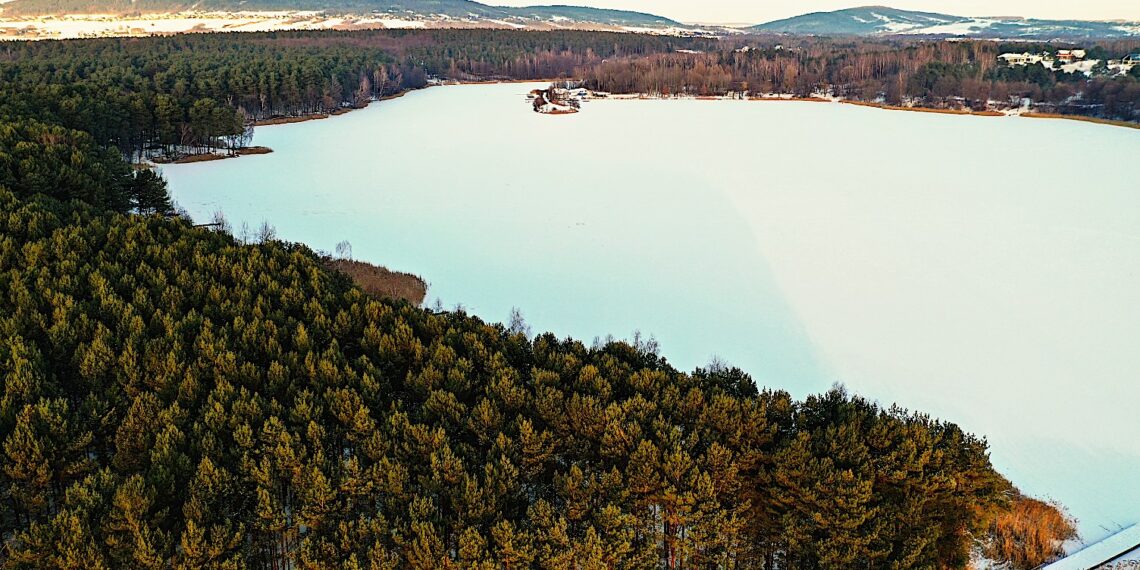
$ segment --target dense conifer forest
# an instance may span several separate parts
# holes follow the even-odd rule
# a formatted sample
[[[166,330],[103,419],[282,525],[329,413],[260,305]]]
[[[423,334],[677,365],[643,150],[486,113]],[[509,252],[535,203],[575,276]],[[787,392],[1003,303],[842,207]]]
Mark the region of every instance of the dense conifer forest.
[[[839,390],[797,402],[781,391],[759,391],[744,373],[721,366],[684,375],[645,347],[616,342],[594,347],[548,335],[533,337],[456,312],[434,312],[368,297],[302,246],[273,242],[251,245],[164,216],[115,214],[38,195],[24,201],[5,190],[0,196],[0,370],[5,378],[0,403],[3,468],[0,478],[0,520],[5,568],[961,568],[974,548],[987,547],[1002,516],[1019,502],[1014,488],[990,466],[984,441],[942,421],[896,409],[884,409]]]
[[[160,127],[190,128],[198,101],[211,98],[221,113],[306,113],[339,81],[343,103],[380,69],[388,78],[370,85],[375,92],[413,87],[426,73],[539,77],[566,72],[602,57],[666,51],[673,40],[638,36],[445,32],[434,34],[196,36],[7,46],[0,68],[4,93],[0,151],[0,569],[216,568],[729,569],[964,568],[975,554],[1029,569],[1055,555],[1074,527],[1055,506],[1022,496],[991,466],[985,440],[942,420],[866,401],[839,388],[798,402],[777,387],[758,388],[745,372],[721,364],[682,373],[645,343],[608,342],[592,345],[528,331],[525,323],[491,324],[457,311],[435,311],[369,295],[304,246],[268,239],[249,245],[174,216],[161,179],[124,161],[149,144],[164,144]],[[146,111],[164,95],[178,111],[168,126],[149,124]],[[397,41],[402,47],[368,49],[371,41]]]

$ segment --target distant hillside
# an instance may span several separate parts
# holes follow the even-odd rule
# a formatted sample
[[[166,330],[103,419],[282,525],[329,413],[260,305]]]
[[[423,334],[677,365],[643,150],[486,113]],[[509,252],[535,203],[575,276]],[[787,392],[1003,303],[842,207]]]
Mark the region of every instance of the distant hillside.
[[[79,14],[145,14],[196,11],[223,12],[258,11],[315,11],[364,15],[375,14],[406,18],[427,19],[454,18],[468,20],[498,20],[518,22],[523,24],[535,21],[578,22],[620,26],[671,27],[683,27],[681,23],[662,17],[640,12],[571,6],[497,7],[469,0],[14,0],[2,5],[4,16],[25,16]]]
[[[565,18],[575,21],[579,21],[628,26],[665,27],[687,27],[677,21],[651,14],[632,11],[561,5],[552,6],[537,6],[517,8],[507,7],[495,7],[494,9],[506,12],[510,15],[517,18],[547,20],[561,18]]]
[[[1140,37],[1140,22],[1116,22],[984,17],[970,17],[902,10],[879,6],[869,6],[828,12],[811,13],[754,26],[748,31],[820,35],[855,35],[864,36],[900,34],[984,38],[1035,39],[1039,40]]]
[[[959,22],[962,18],[942,14],[907,11],[884,7],[861,7],[829,12],[816,12],[754,26],[752,30],[761,31],[800,34],[835,35],[870,35],[897,32],[907,29],[944,25]]]

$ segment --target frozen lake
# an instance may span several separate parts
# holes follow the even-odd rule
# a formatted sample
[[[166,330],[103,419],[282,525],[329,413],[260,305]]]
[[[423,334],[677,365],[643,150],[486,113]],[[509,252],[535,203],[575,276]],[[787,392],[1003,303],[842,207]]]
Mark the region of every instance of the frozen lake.
[[[502,321],[518,306],[534,329],[589,341],[600,336],[654,335],[667,359],[683,370],[707,364],[713,356],[745,369],[762,385],[783,388],[800,397],[842,381],[854,392],[954,421],[989,438],[994,463],[1027,493],[1061,500],[1079,520],[1086,540],[1140,519],[1140,167],[1140,131],[1074,122],[893,112],[838,104],[723,101],[593,101],[575,116],[534,115],[522,97],[532,86],[506,84],[434,88],[328,120],[259,128],[254,141],[275,153],[216,162],[162,167],[176,200],[200,221],[221,209],[235,227],[271,222],[282,237],[328,251],[348,239],[356,257],[421,275],[430,282],[428,304],[459,305],[488,320]]]

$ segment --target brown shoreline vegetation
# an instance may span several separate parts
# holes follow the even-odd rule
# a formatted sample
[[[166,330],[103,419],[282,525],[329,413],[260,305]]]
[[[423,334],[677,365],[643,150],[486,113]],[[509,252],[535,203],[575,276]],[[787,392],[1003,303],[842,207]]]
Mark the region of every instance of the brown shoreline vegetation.
[[[1086,122],[1111,126],[1123,127],[1133,129],[1140,129],[1140,123],[1132,123],[1132,122],[1076,115],[1035,112],[1025,112],[1020,115],[1024,117],[1042,119],[1062,119]]]
[[[996,117],[1005,116],[1005,114],[998,111],[989,110],[977,111],[966,109],[942,108],[918,106],[911,107],[872,102],[852,100],[841,100],[840,103],[858,106],[876,108],[885,110],[918,112],[942,114],[983,116],[990,117]]]
[[[273,152],[271,148],[263,146],[252,146],[238,149],[232,154],[207,153],[193,154],[188,155],[172,160],[161,158],[152,159],[152,162],[159,164],[188,164],[202,162],[208,162],[240,157],[240,156],[269,154]]]
[[[274,117],[265,119],[257,120],[252,123],[254,127],[297,123],[315,120],[327,119],[330,115],[326,113],[311,114],[295,116]]]
[[[331,259],[326,259],[326,266],[346,275],[358,286],[367,293],[376,297],[407,301],[416,307],[422,305],[427,293],[427,284],[421,277],[407,273],[393,271],[386,268],[359,261],[347,259]]]
[[[746,100],[753,101],[782,101],[805,102],[812,102],[829,103],[833,101],[820,97],[808,97],[794,96],[792,97],[752,97]]]
[[[252,146],[250,147],[246,147],[239,149],[237,153],[239,156],[252,155],[260,155],[272,153],[273,151],[271,148],[263,146]]]
[[[959,109],[924,107],[919,106],[909,107],[870,102],[851,100],[841,100],[840,103],[858,106],[877,108],[886,110],[961,115],[967,115],[987,117],[995,117],[1016,116],[1029,118],[1070,120],[1110,126],[1114,126],[1135,129],[1140,129],[1140,123],[1070,114],[1036,112],[1032,111],[1024,112],[1014,115],[1008,115],[999,111],[990,110],[976,111],[965,109]]]

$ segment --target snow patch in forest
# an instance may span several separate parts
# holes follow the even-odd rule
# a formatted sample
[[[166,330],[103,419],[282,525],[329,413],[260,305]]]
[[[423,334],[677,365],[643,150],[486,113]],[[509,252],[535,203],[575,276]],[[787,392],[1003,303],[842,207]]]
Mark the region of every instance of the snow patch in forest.
[[[910,34],[939,35],[967,35],[982,29],[988,28],[993,25],[994,21],[990,20],[971,19],[966,21],[950,23],[913,29],[902,33]]]
[[[514,28],[519,29],[526,28],[525,24],[521,24],[514,22],[510,22],[502,20],[492,19],[484,20],[490,23],[497,24]]]

